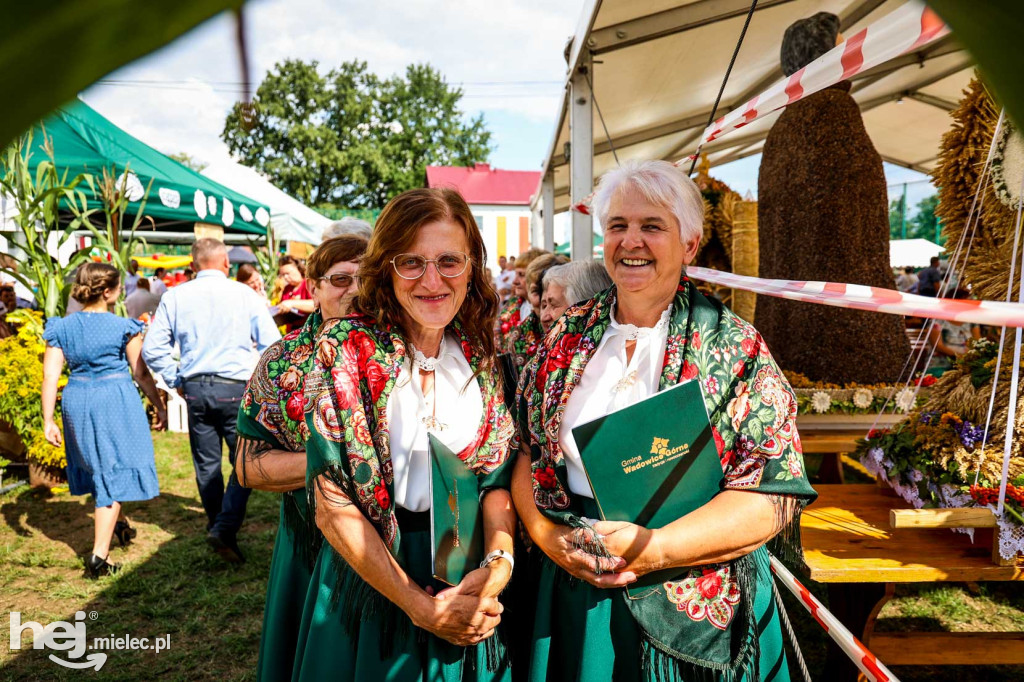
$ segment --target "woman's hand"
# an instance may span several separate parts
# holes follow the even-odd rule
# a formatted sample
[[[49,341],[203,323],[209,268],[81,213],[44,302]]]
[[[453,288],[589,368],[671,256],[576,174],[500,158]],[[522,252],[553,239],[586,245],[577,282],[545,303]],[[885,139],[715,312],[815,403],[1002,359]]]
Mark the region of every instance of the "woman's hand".
[[[51,420],[44,423],[44,435],[47,441],[52,445],[56,447],[60,447],[62,443],[62,435],[60,430],[54,422]]]
[[[623,558],[628,570],[640,576],[662,568],[662,558],[658,545],[656,532],[633,523],[614,521],[601,521],[594,524],[593,529],[599,536],[610,553]]]
[[[551,528],[538,543],[547,556],[568,573],[587,582],[595,587],[604,588],[624,587],[636,580],[638,576],[632,571],[623,571],[627,566],[627,561],[608,546],[612,557],[600,557],[584,551],[581,547],[595,543],[596,539],[592,530],[584,528],[575,528],[553,523]]]
[[[436,595],[437,599],[443,600],[456,595],[487,597],[493,598],[498,596],[505,588],[511,576],[511,570],[507,561],[498,559],[481,568],[476,569],[466,574],[459,584],[441,591]]]
[[[454,594],[447,590],[447,598],[432,598],[426,601],[421,612],[410,614],[415,625],[453,644],[464,647],[476,644],[493,635],[499,623],[503,607],[496,598],[472,595]]]
[[[156,414],[153,426],[152,428],[157,431],[165,430],[167,425],[167,413],[166,409],[162,407],[158,407],[156,410]]]

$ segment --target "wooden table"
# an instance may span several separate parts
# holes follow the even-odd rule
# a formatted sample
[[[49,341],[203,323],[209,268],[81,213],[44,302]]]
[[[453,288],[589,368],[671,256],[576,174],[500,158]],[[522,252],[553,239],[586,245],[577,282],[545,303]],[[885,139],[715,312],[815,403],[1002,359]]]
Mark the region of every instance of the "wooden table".
[[[800,434],[804,454],[822,454],[822,462],[818,472],[818,479],[824,483],[844,483],[844,477],[842,455],[856,450],[856,440],[864,438],[873,425],[881,428],[888,427],[902,420],[904,415],[887,414],[883,415],[822,415],[802,414],[797,417],[797,426]]]
[[[1024,580],[1022,566],[997,566],[991,558],[991,529],[977,529],[974,545],[966,535],[946,529],[890,529],[889,511],[895,508],[909,508],[906,503],[875,485],[818,485],[819,499],[802,514],[801,529],[806,568],[811,579],[827,584],[831,611],[886,665],[995,664],[1024,664],[1024,633],[938,632],[874,633],[875,620],[883,605],[893,596],[895,583],[1013,581]],[[857,669],[830,640],[824,680],[857,680]]]

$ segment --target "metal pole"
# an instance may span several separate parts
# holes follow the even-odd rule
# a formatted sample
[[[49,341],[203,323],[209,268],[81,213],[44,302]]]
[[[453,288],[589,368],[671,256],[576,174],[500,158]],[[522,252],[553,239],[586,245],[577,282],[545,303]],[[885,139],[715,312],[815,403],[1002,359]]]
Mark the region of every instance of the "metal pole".
[[[570,175],[571,205],[575,206],[582,202],[593,190],[593,100],[588,77],[592,64],[592,59],[589,51],[580,61],[570,80]],[[591,215],[575,210],[571,210],[571,258],[575,261],[593,259],[593,223]]]
[[[542,181],[542,207],[543,238],[542,245],[544,249],[550,252],[554,250],[554,218],[555,212],[554,189],[554,181],[553,172],[549,171]]]
[[[906,239],[906,224],[907,202],[907,183],[904,183],[901,201],[901,239]]]

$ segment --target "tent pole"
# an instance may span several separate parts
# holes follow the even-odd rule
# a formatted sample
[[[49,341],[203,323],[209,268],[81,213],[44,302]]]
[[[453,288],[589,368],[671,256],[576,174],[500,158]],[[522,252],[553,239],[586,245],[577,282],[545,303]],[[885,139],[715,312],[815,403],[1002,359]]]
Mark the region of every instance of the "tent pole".
[[[587,52],[580,58],[578,66],[570,78],[570,151],[571,205],[576,206],[592,193],[593,185],[593,99],[588,76],[592,66],[592,56]],[[573,210],[571,214],[571,258],[575,261],[593,259],[593,223],[591,215]]]

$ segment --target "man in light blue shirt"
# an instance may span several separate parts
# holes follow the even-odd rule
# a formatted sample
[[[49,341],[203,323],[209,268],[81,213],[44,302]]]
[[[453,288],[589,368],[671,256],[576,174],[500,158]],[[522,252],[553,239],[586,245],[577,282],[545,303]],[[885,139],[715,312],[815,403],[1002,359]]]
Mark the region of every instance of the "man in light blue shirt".
[[[191,447],[199,493],[208,518],[207,541],[219,555],[230,562],[243,562],[244,558],[237,544],[237,533],[244,519],[250,490],[239,485],[233,471],[225,489],[221,468],[223,442],[227,443],[229,461],[233,462],[236,443],[235,422],[245,386],[262,351],[281,337],[264,301],[250,288],[226,277],[230,267],[225,245],[220,241],[205,238],[196,240],[192,248],[193,267],[199,271],[195,279],[168,290],[163,296],[144,340],[142,355],[148,366],[183,396],[187,404]],[[180,360],[173,358],[173,346],[179,346]]]

